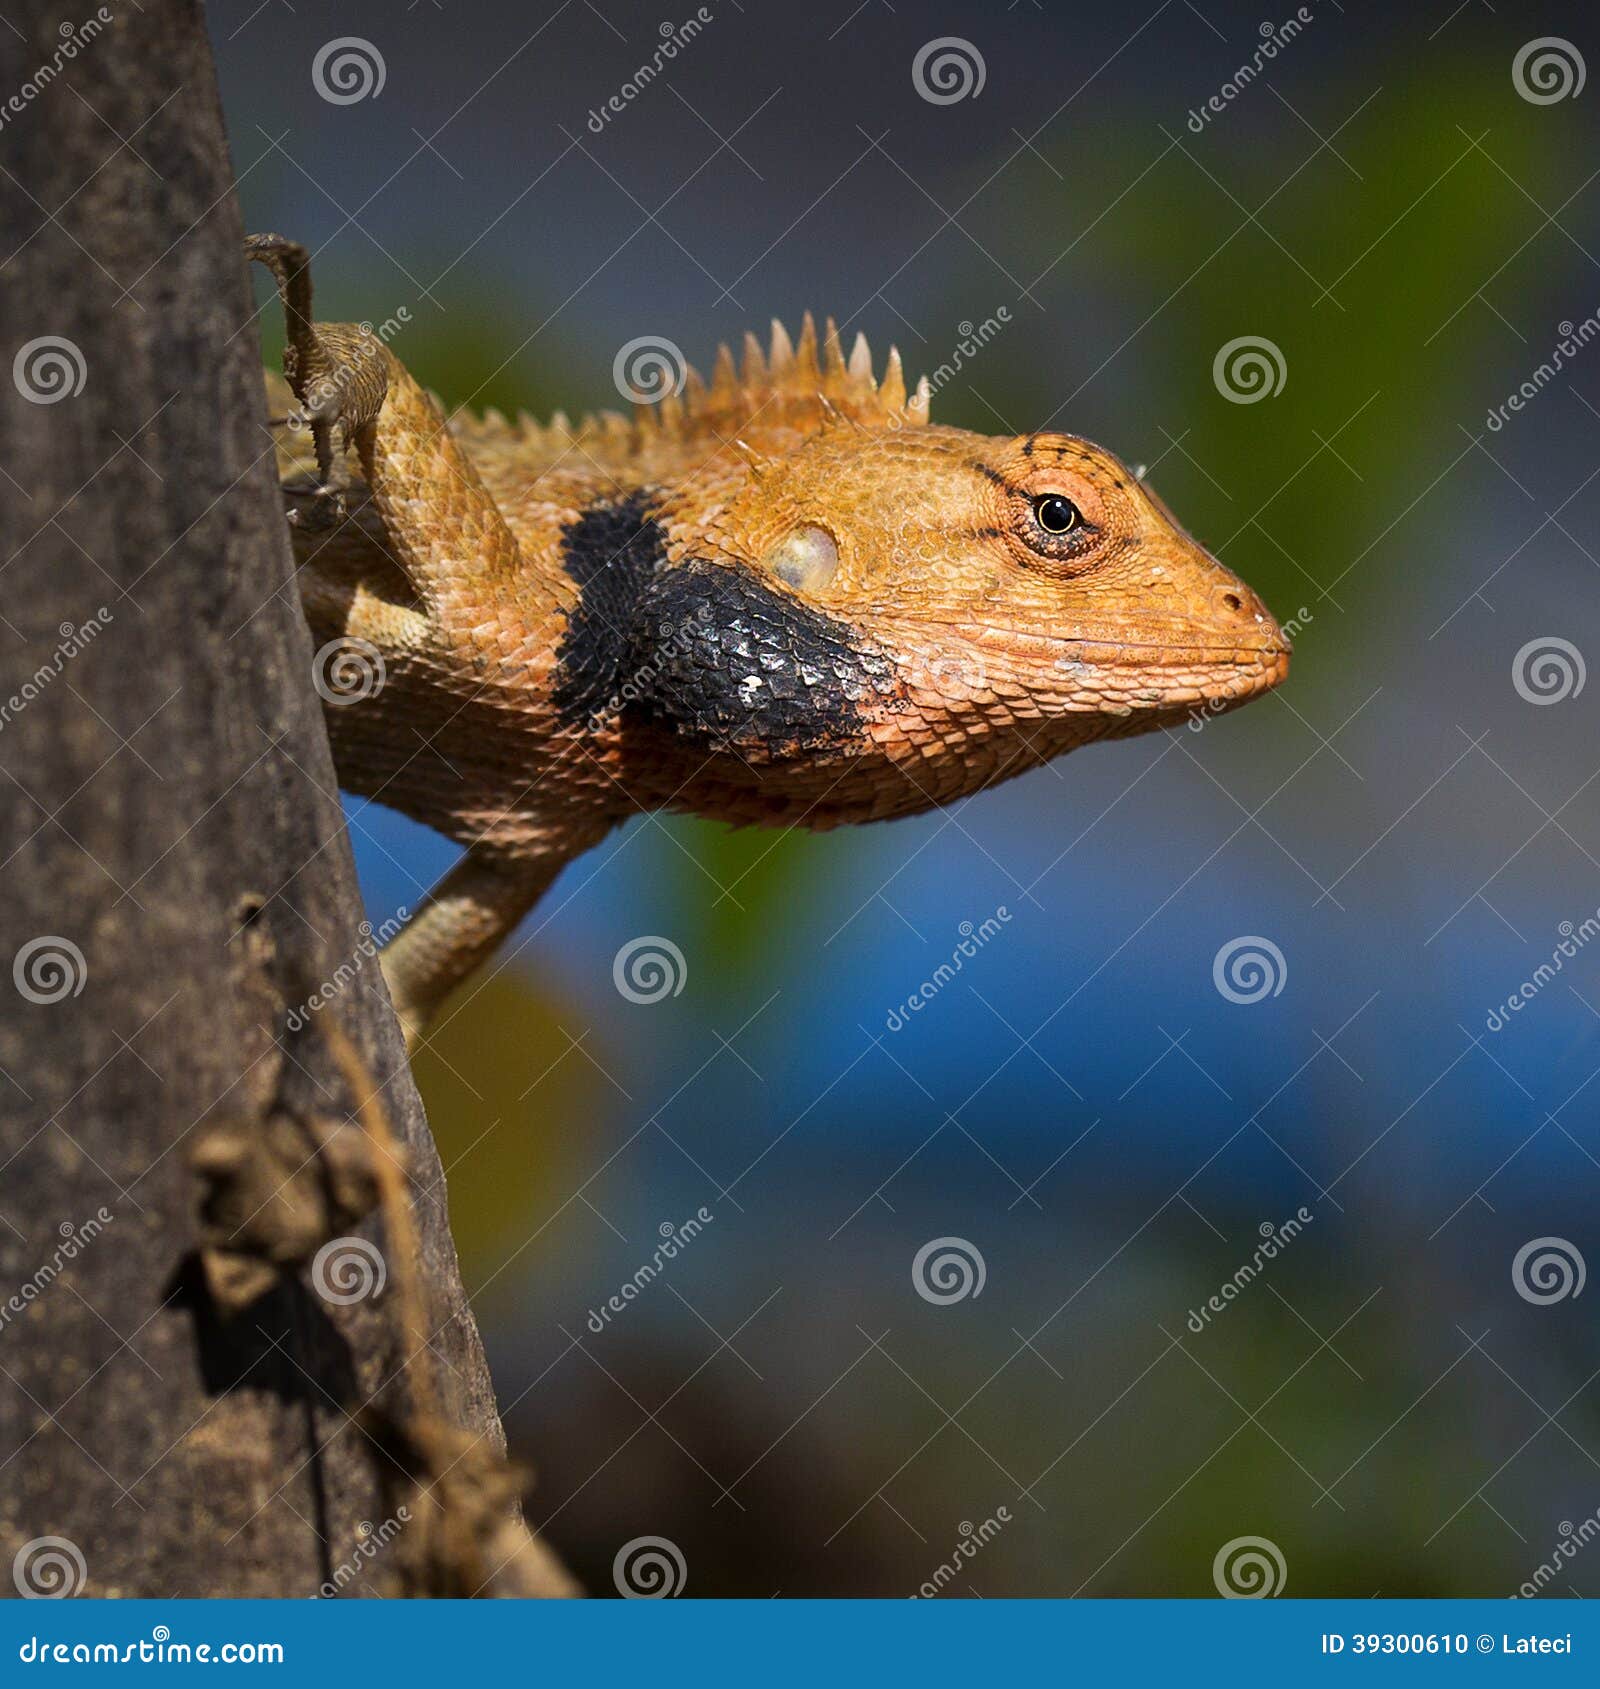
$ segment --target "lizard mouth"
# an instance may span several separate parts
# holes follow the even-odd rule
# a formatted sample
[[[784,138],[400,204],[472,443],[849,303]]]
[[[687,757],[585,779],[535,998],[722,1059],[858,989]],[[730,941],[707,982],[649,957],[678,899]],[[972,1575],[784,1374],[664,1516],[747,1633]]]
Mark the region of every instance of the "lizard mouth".
[[[988,645],[1004,645],[1014,650],[1033,651],[1044,660],[1063,664],[1075,660],[1103,668],[1147,666],[1172,667],[1199,667],[1230,663],[1246,665],[1281,663],[1284,673],[1293,647],[1275,623],[1258,637],[1235,640],[1201,637],[1190,640],[1147,640],[1109,633],[1061,635],[983,623],[969,623],[960,630],[980,652]]]

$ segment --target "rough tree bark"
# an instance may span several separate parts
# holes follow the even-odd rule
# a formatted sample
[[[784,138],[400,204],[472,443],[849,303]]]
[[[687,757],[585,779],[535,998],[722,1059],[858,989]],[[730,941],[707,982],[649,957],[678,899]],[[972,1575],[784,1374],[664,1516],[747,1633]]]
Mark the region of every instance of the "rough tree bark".
[[[191,0],[105,8],[69,39],[59,6],[12,0],[0,39],[0,89],[25,91],[0,119],[0,1143],[0,1587],[36,1590],[62,1578],[91,1595],[309,1595],[325,1584],[427,1593],[568,1592],[566,1576],[516,1520],[490,1380],[447,1228],[441,1173],[376,965],[358,926],[361,910],[275,488],[240,222],[202,13]],[[388,1279],[382,1293],[339,1301],[363,1283],[311,1268],[313,1246],[352,1231],[379,1245],[354,1264]],[[387,1179],[386,1133],[404,1144],[410,1185]],[[291,1012],[331,980],[330,1002],[312,1015]]]

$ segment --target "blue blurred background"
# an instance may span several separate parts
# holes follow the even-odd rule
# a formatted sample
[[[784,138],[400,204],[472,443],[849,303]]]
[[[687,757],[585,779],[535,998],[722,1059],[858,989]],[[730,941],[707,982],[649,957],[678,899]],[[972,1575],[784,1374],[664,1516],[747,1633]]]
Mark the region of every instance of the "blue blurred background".
[[[1599,683],[1578,685],[1600,630],[1600,344],[1535,375],[1600,306],[1595,87],[1577,88],[1600,51],[1590,9],[1428,1],[1373,16],[1328,2],[1275,14],[1221,0],[1135,6],[709,3],[710,22],[597,133],[589,121],[683,16],[616,0],[299,7],[242,0],[210,9],[246,223],[310,242],[324,318],[412,317],[395,350],[449,402],[547,411],[616,405],[611,359],[637,335],[669,336],[704,371],[719,340],[810,307],[931,369],[1003,305],[1011,320],[938,394],[935,419],[996,433],[1065,426],[1138,461],[1188,526],[1300,628],[1290,684],[1226,721],[1090,750],[939,814],[816,838],[643,817],[566,872],[500,969],[462,995],[418,1073],[446,1163],[456,1233],[516,1450],[537,1467],[529,1512],[597,1593],[632,1538],[669,1538],[696,1594],[1213,1594],[1215,1556],[1241,1536],[1276,1546],[1291,1594],[1600,1594],[1596,1292],[1529,1301],[1512,1268],[1526,1243],[1555,1238],[1570,1276],[1597,1245],[1600,954],[1580,925],[1600,907]],[[381,807],[351,805],[351,829],[373,921],[416,905],[453,850]],[[637,1004],[613,985],[614,957],[638,936],[669,938],[685,959],[681,993]],[[348,34],[382,56],[382,92],[335,105],[312,86],[318,49]],[[1241,404],[1213,376],[1219,349],[1247,335],[1278,349],[1281,390]],[[956,1238],[982,1293],[930,1302],[913,1282],[919,1249]],[[1268,940],[1269,994],[1236,1002],[1214,982],[1217,955],[1239,937]],[[912,78],[919,49],[945,35],[963,40],[967,97],[927,100]],[[712,1218],[618,1314],[590,1319],[702,1207]],[[987,918],[997,929],[897,1032],[890,1017]],[[1302,1207],[1312,1219],[1209,1318],[1190,1319]],[[1495,1031],[1490,1014],[1556,953],[1562,967]]]

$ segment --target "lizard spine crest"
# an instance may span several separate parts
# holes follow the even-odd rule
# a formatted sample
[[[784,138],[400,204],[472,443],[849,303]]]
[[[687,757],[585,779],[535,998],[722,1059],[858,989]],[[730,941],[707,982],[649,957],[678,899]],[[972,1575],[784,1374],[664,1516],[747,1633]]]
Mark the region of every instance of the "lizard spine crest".
[[[909,393],[898,348],[890,347],[881,382],[875,379],[871,350],[864,334],[858,332],[847,360],[835,321],[828,317],[820,341],[812,313],[805,312],[796,342],[778,319],[773,319],[768,350],[750,333],[745,334],[740,364],[725,342],[718,349],[709,386],[693,367],[685,364],[680,389],[655,403],[635,403],[631,417],[612,411],[585,414],[576,425],[559,409],[543,424],[524,410],[512,421],[492,407],[479,414],[460,409],[449,416],[450,432],[467,442],[517,442],[558,452],[572,445],[604,443],[615,449],[645,451],[665,441],[680,442],[699,437],[729,442],[746,430],[762,434],[777,430],[809,433],[841,419],[866,427],[922,426],[928,422],[932,390],[925,375]]]

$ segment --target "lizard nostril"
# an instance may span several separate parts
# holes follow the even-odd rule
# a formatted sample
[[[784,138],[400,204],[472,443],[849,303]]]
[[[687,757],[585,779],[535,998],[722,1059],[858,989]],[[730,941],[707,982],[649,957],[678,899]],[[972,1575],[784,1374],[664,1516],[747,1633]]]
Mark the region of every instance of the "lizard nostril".
[[[1223,595],[1223,602],[1227,608],[1236,612],[1241,611],[1243,607],[1241,599],[1237,594],[1230,592]]]

